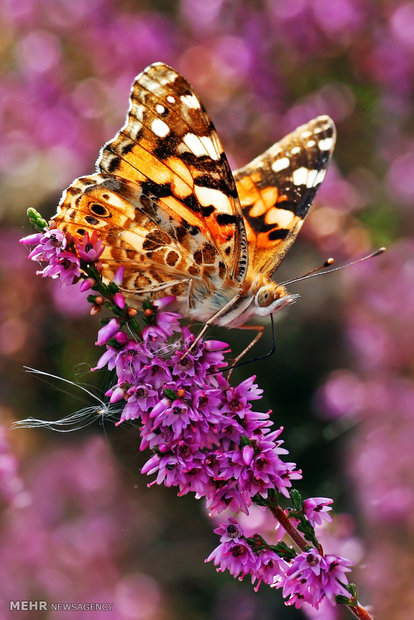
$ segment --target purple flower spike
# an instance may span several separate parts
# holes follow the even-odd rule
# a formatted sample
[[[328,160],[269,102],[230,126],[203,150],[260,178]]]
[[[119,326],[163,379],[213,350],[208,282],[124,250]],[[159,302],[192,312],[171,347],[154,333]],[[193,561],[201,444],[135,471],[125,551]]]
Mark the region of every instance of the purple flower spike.
[[[105,344],[119,331],[120,326],[119,319],[113,318],[105,325],[98,331],[98,335],[96,343],[97,346],[101,346]]]

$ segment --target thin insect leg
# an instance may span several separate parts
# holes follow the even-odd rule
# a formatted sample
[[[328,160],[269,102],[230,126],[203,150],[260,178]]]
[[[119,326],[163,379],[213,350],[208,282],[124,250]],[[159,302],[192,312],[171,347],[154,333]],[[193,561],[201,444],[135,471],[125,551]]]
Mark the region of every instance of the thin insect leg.
[[[264,354],[256,358],[251,359],[243,361],[238,363],[237,366],[238,367],[252,363],[256,361],[261,361],[270,357],[275,353],[276,347],[276,343],[274,329],[274,322],[273,315],[270,315],[271,322],[272,336],[272,345],[271,350]]]
[[[239,296],[235,296],[228,302],[217,312],[209,319],[207,320],[202,329],[193,342],[187,350],[183,355],[181,359],[184,359],[194,348],[198,342],[204,335],[209,328],[217,319],[228,311],[232,306],[236,304],[239,299]]]
[[[260,361],[272,356],[276,349],[276,345],[274,329],[274,324],[273,315],[270,315],[271,320],[272,332],[272,345],[271,350],[264,354],[259,357],[237,362],[237,360],[241,358],[260,338],[262,334],[262,331],[259,338],[256,336],[249,347],[243,351],[243,355],[236,358],[232,365],[230,369],[230,374],[235,369],[245,365]],[[207,374],[217,374],[224,371],[220,370]],[[247,327],[251,328],[254,326],[249,326]]]
[[[238,328],[239,329],[256,331],[257,333],[248,345],[234,360],[228,373],[227,378],[229,381],[234,368],[238,366],[240,361],[248,352],[261,338],[263,334],[264,330],[263,325],[245,325]]]

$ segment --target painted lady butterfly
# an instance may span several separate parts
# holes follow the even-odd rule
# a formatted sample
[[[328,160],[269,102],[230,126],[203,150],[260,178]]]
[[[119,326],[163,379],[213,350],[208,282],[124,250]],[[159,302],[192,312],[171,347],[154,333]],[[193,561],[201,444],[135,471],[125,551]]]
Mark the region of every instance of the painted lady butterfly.
[[[270,315],[296,298],[270,279],[295,239],[325,174],[335,141],[335,125],[329,117],[321,116],[300,127],[243,168],[232,173],[213,124],[192,88],[182,76],[165,64],[155,63],[138,76],[133,83],[126,123],[113,139],[104,145],[97,161],[97,173],[77,179],[64,193],[54,220],[59,228],[78,237],[96,230],[106,246],[101,258],[104,279],[110,282],[120,265],[124,266],[123,292],[135,306],[148,297],[176,296],[175,308],[186,317],[204,322],[231,327],[242,327],[252,317]]]

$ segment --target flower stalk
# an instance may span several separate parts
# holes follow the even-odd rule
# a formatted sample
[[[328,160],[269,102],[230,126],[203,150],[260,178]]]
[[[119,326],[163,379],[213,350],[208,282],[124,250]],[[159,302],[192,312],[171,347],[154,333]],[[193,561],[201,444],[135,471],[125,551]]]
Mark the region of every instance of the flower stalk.
[[[317,609],[323,600],[346,605],[353,615],[364,620],[372,618],[359,604],[355,586],[347,581],[351,561],[336,555],[326,555],[314,529],[324,521],[330,521],[331,498],[309,498],[304,501],[292,484],[303,476],[294,463],[284,460],[287,453],[280,438],[283,428],[274,429],[270,414],[254,410],[252,403],[261,399],[262,391],[251,377],[234,387],[224,375],[228,345],[222,341],[196,339],[187,327],[180,325],[181,316],[166,309],[174,297],[144,301],[141,314],[129,304],[122,292],[123,266],[111,282],[103,281],[100,259],[105,248],[95,232],[90,236],[86,233],[80,242],[47,223],[36,211],[30,210],[29,219],[40,232],[20,241],[25,245],[35,245],[28,257],[47,265],[36,273],[45,277],[60,278],[64,286],[79,283],[82,290],[92,290],[88,297],[92,314],[100,313],[104,307],[111,315],[102,319],[95,345],[106,348],[93,370],[108,369],[116,373],[116,381],[106,393],[110,403],[124,403],[117,425],[132,419],[139,425],[142,449],[153,452],[141,471],[153,478],[149,485],[158,484],[177,487],[179,495],[194,493],[196,499],[204,499],[211,516],[226,512],[248,514],[254,503],[267,508],[290,538],[294,546],[280,540],[270,544],[259,532],[247,536],[235,517],[225,519],[214,531],[220,535],[220,543],[205,561],[213,561],[218,571],[228,570],[237,579],[249,576],[257,591],[262,582],[281,590],[287,605],[303,606],[306,602]],[[279,501],[280,495],[292,501],[292,507],[283,510]]]

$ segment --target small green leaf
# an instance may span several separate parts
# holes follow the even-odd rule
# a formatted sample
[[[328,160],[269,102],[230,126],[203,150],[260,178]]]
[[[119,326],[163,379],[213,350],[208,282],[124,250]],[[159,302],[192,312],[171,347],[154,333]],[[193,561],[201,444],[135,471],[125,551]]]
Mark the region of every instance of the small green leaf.
[[[276,545],[274,545],[270,546],[271,550],[272,550],[279,556],[286,560],[290,560],[295,558],[297,554],[296,554],[295,550],[291,547],[290,547],[283,542],[280,542]]]
[[[137,333],[139,333],[140,329],[138,322],[134,319],[132,318],[128,320],[128,324],[132,330],[136,332]]]
[[[345,586],[354,599],[357,598],[358,598],[358,593],[357,586],[353,583],[351,583],[346,586]]]
[[[302,514],[300,517],[300,522],[297,526],[298,531],[302,532],[307,540],[311,542],[316,547],[318,547],[319,543],[316,537],[314,529]]]
[[[303,509],[302,508],[303,503],[301,494],[296,489],[292,489],[290,493],[290,497],[293,503],[295,509],[299,511]]]
[[[167,388],[165,388],[164,391],[165,396],[168,398],[173,401],[178,399],[178,395],[177,394],[174,390]]]
[[[338,604],[350,605],[354,604],[353,603],[352,599],[342,595],[336,595],[335,599]]]
[[[243,447],[247,445],[251,445],[251,442],[248,436],[241,436],[240,441],[240,446]]]
[[[111,282],[107,285],[108,291],[109,293],[114,294],[118,292],[119,291],[119,287],[113,282]]]
[[[41,215],[37,210],[33,208],[29,208],[27,211],[27,216],[30,222],[39,232],[43,232],[47,227],[48,229],[48,223]]]

